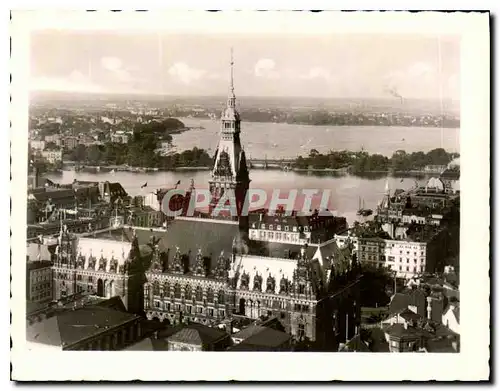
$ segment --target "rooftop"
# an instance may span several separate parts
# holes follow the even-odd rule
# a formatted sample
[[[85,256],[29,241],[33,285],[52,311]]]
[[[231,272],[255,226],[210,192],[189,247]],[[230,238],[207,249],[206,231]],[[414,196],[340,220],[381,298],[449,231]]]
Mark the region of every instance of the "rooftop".
[[[66,347],[99,334],[109,329],[131,321],[138,318],[138,316],[110,308],[98,306],[89,306],[60,313],[54,316],[32,324],[27,326],[27,340],[47,345]]]
[[[200,324],[196,323],[192,323],[187,325],[183,325],[180,329],[166,339],[170,342],[178,342],[195,345],[206,345],[214,343],[228,336],[226,332],[217,328],[213,328]]]

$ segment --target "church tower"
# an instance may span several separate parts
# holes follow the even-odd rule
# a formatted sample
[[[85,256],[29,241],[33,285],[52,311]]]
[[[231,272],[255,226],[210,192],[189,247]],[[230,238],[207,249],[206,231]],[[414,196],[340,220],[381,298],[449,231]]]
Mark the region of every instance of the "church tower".
[[[230,215],[230,210],[229,205],[236,205],[236,210],[240,225],[240,231],[247,234],[248,228],[248,216],[241,216],[241,213],[250,181],[246,161],[245,153],[242,148],[240,138],[240,116],[236,108],[236,98],[234,93],[233,70],[233,56],[231,51],[230,74],[230,85],[226,108],[222,112],[220,124],[220,138],[215,155],[214,164],[211,180],[209,182],[209,187],[211,195],[211,201],[209,210],[211,214],[217,206],[222,197],[228,197],[228,195],[234,194],[235,199],[225,202],[226,206],[219,215]],[[235,193],[225,194],[229,190]]]

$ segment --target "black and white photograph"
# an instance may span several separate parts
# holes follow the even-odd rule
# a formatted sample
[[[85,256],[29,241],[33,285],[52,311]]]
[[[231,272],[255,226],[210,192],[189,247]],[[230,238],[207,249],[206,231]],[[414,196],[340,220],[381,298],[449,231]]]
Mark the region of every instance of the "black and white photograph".
[[[12,188],[12,260],[13,366],[22,380],[174,380],[189,380],[166,370],[194,360],[208,367],[193,380],[204,380],[210,363],[220,362],[219,379],[265,380],[267,375],[231,373],[233,366],[257,365],[253,357],[264,357],[268,365],[282,359],[297,362],[281,373],[281,380],[295,380],[306,356],[332,368],[328,380],[434,380],[438,366],[446,380],[488,378],[489,350],[489,23],[487,14],[380,13],[222,12],[95,12],[54,10],[13,12],[12,105]],[[110,351],[133,369],[91,375],[86,365],[104,366]],[[68,352],[79,352],[68,375],[60,375],[50,356],[70,367]],[[165,373],[142,370],[149,359],[164,367]],[[28,368],[28,356],[49,362]],[[374,364],[381,372],[354,370]]]

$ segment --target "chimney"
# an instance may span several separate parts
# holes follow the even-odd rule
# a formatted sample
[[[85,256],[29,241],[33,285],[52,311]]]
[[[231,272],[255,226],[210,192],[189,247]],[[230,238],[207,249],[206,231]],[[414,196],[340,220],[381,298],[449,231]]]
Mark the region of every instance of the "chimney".
[[[432,299],[429,295],[429,297],[427,297],[427,318],[430,319],[431,319],[432,309],[431,302],[432,304]]]

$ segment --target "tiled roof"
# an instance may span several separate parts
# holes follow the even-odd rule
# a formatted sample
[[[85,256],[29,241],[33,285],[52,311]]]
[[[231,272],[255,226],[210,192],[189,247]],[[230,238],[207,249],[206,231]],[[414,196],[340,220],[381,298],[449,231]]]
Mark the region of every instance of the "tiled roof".
[[[169,251],[168,259],[171,263],[176,252],[176,247],[179,247],[180,254],[189,254],[191,251],[190,262],[190,266],[194,266],[198,249],[201,249],[202,255],[211,258],[210,268],[213,269],[222,251],[226,254],[231,254],[234,237],[238,234],[238,225],[236,224],[215,222],[211,220],[204,221],[200,219],[177,219],[168,225],[167,231],[160,231],[136,230],[136,234],[140,245],[149,243],[154,235],[159,240],[158,244],[160,251],[165,252]]]
[[[243,340],[263,330],[265,327],[257,325],[249,325],[251,326],[245,328],[232,336],[232,338],[237,339],[241,339]]]
[[[123,350],[130,351],[168,351],[168,344],[166,340],[162,339],[158,339],[154,337],[149,337],[142,340],[130,346]]]
[[[62,347],[76,343],[81,340],[97,335],[108,329],[138,318],[137,316],[124,312],[98,306],[90,306],[60,313],[50,318],[32,324],[27,327],[27,340],[47,345],[60,346]]]
[[[254,334],[243,341],[241,343],[234,346],[229,349],[231,351],[270,351],[277,350],[287,345],[287,343],[290,339],[289,335],[283,332],[272,329],[273,328],[264,327],[262,330]]]
[[[277,347],[281,346],[290,340],[290,336],[286,333],[266,327],[262,330],[252,335],[243,341],[242,343],[250,344],[255,346],[256,345],[272,347]]]
[[[343,351],[352,352],[371,352],[371,351],[366,343],[362,340],[360,335],[357,335],[349,341],[347,343]]]
[[[63,189],[59,190],[54,190],[42,192],[32,193],[32,195],[36,200],[40,202],[44,202],[51,198],[52,201],[56,201],[58,200],[74,198],[75,195],[73,190],[67,189]]]
[[[168,342],[178,342],[190,344],[195,345],[205,345],[214,343],[229,335],[224,331],[220,330],[216,328],[212,328],[201,324],[194,323],[185,326],[179,331],[167,338]]]
[[[426,311],[426,302],[425,295],[420,289],[416,289],[405,293],[397,293],[393,296],[389,305],[389,314],[395,314],[407,308],[411,305],[417,307],[417,313],[425,317]]]

